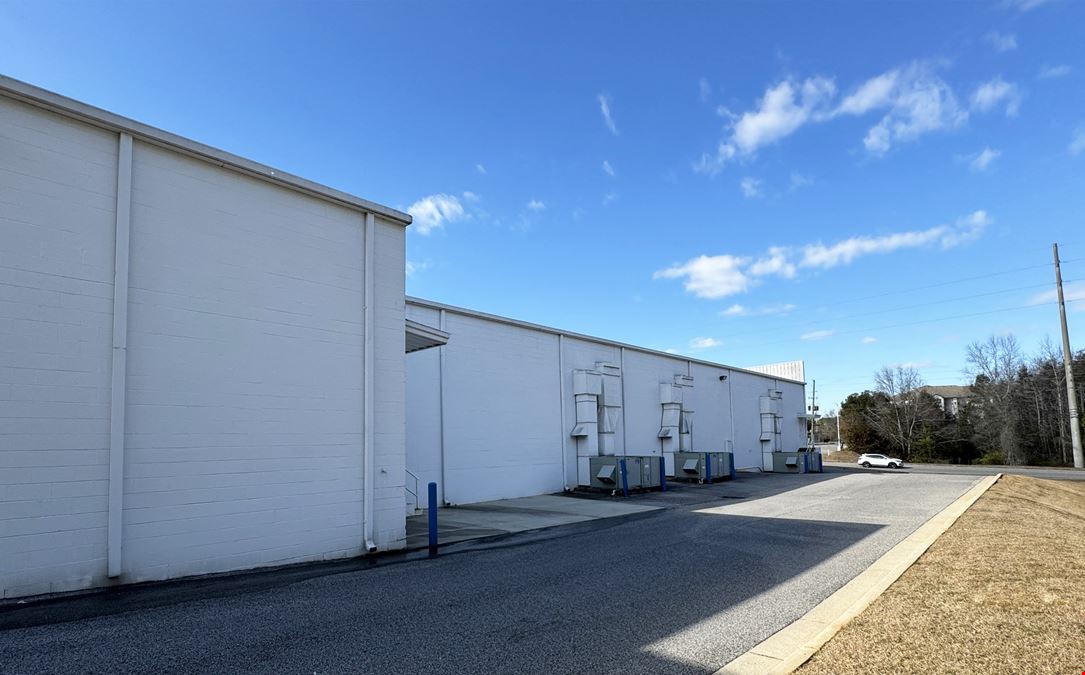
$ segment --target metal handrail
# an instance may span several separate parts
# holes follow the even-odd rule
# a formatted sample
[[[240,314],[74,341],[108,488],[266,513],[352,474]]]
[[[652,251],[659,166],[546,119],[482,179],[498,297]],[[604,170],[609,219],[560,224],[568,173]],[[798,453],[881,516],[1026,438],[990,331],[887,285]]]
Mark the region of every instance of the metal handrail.
[[[404,489],[414,497],[414,505],[417,510],[420,506],[419,497],[418,493],[419,477],[408,469],[405,468],[405,473],[407,477],[413,478],[414,482],[414,488],[413,490],[405,483]]]

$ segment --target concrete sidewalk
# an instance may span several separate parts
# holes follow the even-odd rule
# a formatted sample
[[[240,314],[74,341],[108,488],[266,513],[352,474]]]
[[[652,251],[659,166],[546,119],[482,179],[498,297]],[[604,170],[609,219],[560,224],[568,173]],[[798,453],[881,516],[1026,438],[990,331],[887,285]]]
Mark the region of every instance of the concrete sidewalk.
[[[443,508],[438,510],[438,538],[441,545],[608,518],[620,517],[660,510],[665,507],[630,503],[626,501],[588,499],[559,495],[543,495],[537,496],[502,500]],[[407,550],[414,550],[428,547],[427,513],[407,518]]]

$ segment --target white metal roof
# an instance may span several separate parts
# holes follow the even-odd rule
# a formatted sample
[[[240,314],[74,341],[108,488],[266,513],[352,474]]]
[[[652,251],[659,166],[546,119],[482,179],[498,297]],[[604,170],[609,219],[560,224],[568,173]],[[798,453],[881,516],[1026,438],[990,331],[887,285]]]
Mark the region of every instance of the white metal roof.
[[[163,147],[282,186],[365,212],[383,217],[406,226],[413,222],[410,215],[399,211],[273,168],[227,152],[101,109],[0,74],[0,93],[14,99],[115,132],[125,132],[142,141]]]

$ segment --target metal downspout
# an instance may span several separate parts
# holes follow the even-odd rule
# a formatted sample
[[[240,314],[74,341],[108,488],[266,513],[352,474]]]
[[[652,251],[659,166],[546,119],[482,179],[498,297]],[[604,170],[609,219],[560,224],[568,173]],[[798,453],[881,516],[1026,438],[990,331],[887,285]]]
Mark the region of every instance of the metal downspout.
[[[364,294],[363,317],[364,328],[363,423],[363,536],[366,551],[371,553],[376,551],[373,535],[374,526],[373,520],[375,480],[374,443],[374,379],[374,346],[375,320],[373,310],[375,299],[374,281],[375,277],[374,263],[375,219],[372,213],[367,213],[365,217],[364,234]]]
[[[621,422],[622,434],[622,457],[627,456],[628,452],[628,441],[626,420],[627,414],[626,404],[625,385],[626,370],[625,357],[626,351],[625,347],[620,347],[620,362],[621,378],[620,387],[622,402],[622,418]]]
[[[560,405],[560,420],[561,428],[560,432],[562,481],[563,489],[568,489],[569,483],[568,479],[567,460],[566,404],[564,396],[564,335],[558,334],[558,389]]]
[[[123,514],[126,389],[127,319],[129,275],[133,139],[130,134],[121,132],[119,136],[116,196],[115,245],[111,371],[110,436],[108,460],[107,545],[107,574],[111,579],[122,575]]]
[[[439,459],[441,502],[446,505],[450,503],[448,499],[446,479],[445,455],[446,441],[445,418],[445,379],[446,370],[445,365],[446,361],[445,356],[447,345],[442,345],[438,348],[439,382],[439,422],[440,426],[439,449],[440,453]],[[447,331],[447,323],[446,310],[439,309],[439,326],[442,331]]]

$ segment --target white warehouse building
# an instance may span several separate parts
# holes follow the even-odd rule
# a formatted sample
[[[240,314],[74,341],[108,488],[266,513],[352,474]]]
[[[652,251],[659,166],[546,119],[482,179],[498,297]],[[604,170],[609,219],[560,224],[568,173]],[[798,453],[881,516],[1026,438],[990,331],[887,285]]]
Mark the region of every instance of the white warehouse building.
[[[582,484],[595,457],[652,457],[673,474],[676,451],[732,452],[737,467],[774,468],[770,455],[806,444],[802,365],[740,369],[405,297],[405,230],[411,216],[0,75],[0,599],[399,550],[406,546],[406,519],[427,481],[439,483],[442,502],[458,504],[555,492]]]
[[[352,555],[404,546],[404,246],[407,215],[7,78],[0,82],[0,598]]]
[[[588,459],[604,455],[664,458],[666,475],[675,476],[673,457],[676,452],[732,452],[736,467],[773,470],[773,454],[793,452],[806,445],[805,392],[801,362],[742,369],[408,297],[407,318],[447,333],[447,345],[407,356],[407,469],[420,485],[436,481],[441,503],[460,504],[555,492],[590,484]]]

